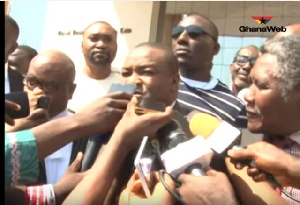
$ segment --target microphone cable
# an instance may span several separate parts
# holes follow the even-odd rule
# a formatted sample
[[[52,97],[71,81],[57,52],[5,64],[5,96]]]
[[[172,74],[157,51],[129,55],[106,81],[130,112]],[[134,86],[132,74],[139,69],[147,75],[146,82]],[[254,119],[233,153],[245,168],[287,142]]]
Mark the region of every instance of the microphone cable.
[[[166,174],[170,176],[173,181],[174,181],[176,186],[180,186],[181,185],[180,182],[177,181],[177,179],[173,178],[169,173],[164,170],[159,170],[158,173],[160,181],[161,181],[165,188],[173,198],[175,198],[177,201],[176,205],[178,204],[179,205],[185,205],[185,204],[182,199],[178,192],[172,189],[166,182],[164,176]]]

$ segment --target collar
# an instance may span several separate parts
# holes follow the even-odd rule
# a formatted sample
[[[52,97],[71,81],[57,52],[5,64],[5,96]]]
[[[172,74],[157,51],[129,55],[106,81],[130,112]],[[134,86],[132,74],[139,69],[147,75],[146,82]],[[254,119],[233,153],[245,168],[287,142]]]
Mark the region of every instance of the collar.
[[[74,114],[70,112],[66,109],[65,110],[51,118],[50,120],[53,120],[58,119],[64,117],[70,116]]]
[[[187,78],[180,76],[180,79],[184,82],[191,87],[197,88],[205,90],[210,90],[214,88],[215,88],[218,83],[218,79],[213,77],[212,76],[209,82],[198,81]]]
[[[8,63],[5,63],[5,78],[7,81],[8,77]]]
[[[288,138],[300,145],[300,129],[298,132],[291,134]]]

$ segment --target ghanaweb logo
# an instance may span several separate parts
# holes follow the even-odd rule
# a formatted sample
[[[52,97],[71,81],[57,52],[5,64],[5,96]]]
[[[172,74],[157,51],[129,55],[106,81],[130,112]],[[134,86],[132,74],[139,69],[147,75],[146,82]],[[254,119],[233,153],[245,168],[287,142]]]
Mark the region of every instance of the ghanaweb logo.
[[[272,26],[258,27],[240,26],[239,28],[240,32],[286,32],[286,28],[283,26]],[[260,25],[265,25],[269,23],[273,18],[273,16],[251,16],[253,20],[255,20],[256,23]]]

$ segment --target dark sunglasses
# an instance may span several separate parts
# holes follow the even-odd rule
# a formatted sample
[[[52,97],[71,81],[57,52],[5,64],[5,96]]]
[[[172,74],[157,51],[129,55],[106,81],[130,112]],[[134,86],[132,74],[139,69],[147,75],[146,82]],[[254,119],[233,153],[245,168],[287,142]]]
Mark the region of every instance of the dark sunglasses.
[[[211,35],[205,31],[202,27],[194,25],[192,25],[185,27],[181,26],[177,26],[172,29],[172,35],[171,35],[173,39],[177,39],[186,29],[188,35],[192,38],[195,38],[202,35],[206,35],[210,36],[216,43],[216,39]]]
[[[235,56],[234,61],[236,63],[240,65],[244,65],[249,62],[252,68],[254,66],[256,59],[257,58],[252,58],[247,56],[239,55],[240,56]]]

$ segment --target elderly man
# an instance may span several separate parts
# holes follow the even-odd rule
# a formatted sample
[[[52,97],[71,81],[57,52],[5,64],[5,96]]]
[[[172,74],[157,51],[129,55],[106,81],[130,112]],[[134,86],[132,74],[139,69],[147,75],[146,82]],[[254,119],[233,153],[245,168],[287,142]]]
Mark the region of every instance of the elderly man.
[[[112,83],[117,83],[121,81],[121,77],[119,72],[112,68],[111,64],[116,56],[117,48],[117,32],[109,23],[102,21],[92,22],[83,32],[82,50],[85,61],[85,64],[82,72],[77,73],[75,81],[77,85],[76,92],[75,90],[72,100],[71,99],[67,107],[76,112],[94,100],[107,94],[109,88]]]
[[[212,62],[213,58],[219,51],[220,47],[218,43],[218,31],[214,23],[206,17],[196,14],[191,14],[182,20],[172,31],[172,45],[174,54],[176,55],[179,63],[180,77],[181,80],[179,86],[178,101],[188,114],[193,110],[209,113],[230,123],[242,127],[246,127],[246,120],[244,106],[240,99],[235,96],[229,88],[217,79],[211,76]]]
[[[250,74],[251,86],[245,96],[247,103],[248,128],[251,132],[258,133],[262,133],[266,135],[266,141],[282,149],[286,152],[296,157],[300,157],[300,68],[300,35],[292,35],[273,39],[266,42],[261,49],[262,54],[258,59]],[[243,204],[257,204],[272,203],[283,204],[286,202],[281,202],[279,196],[268,183],[263,182],[257,183],[253,183],[247,175],[245,168],[238,172],[229,161],[227,164],[233,174],[241,177],[233,177],[238,192],[241,197]],[[300,190],[294,187],[285,187],[287,193],[292,197],[298,201],[296,202],[282,194],[289,204],[298,204],[300,199]],[[248,174],[258,174],[249,170]],[[248,193],[242,190],[250,190]],[[240,180],[241,178],[246,181]]]
[[[253,45],[248,45],[238,50],[235,56],[231,65],[230,64],[230,69],[232,77],[232,89],[233,93],[244,101],[244,89],[249,87],[250,82],[249,81],[249,74],[251,70],[254,65],[255,61],[259,54],[259,48]]]

